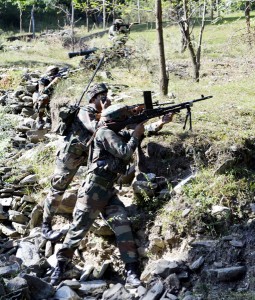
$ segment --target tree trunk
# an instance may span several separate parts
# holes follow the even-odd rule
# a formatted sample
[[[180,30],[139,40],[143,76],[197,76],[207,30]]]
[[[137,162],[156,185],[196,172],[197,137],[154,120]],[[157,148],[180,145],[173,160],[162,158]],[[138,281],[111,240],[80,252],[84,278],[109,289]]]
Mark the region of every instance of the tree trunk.
[[[71,27],[71,36],[72,50],[74,53],[74,45],[75,41],[74,36],[74,5],[72,0],[71,2],[71,23],[70,21],[71,25],[70,23]]]
[[[166,70],[165,54],[164,49],[163,29],[162,24],[162,9],[161,0],[156,0],[156,27],[158,38],[159,57],[160,77],[160,90],[163,95],[167,95],[168,93],[168,81],[169,81]]]
[[[103,0],[103,27],[104,31],[106,27],[106,11],[105,4],[105,0]]]
[[[35,37],[35,25],[34,12],[35,8],[33,4],[31,11],[31,24],[32,28],[33,40]]]
[[[246,1],[245,4],[245,15],[247,30],[248,42],[251,48],[252,45],[251,37],[250,26],[250,9],[251,11],[250,1]]]
[[[21,6],[19,9],[20,15],[19,13],[20,23],[20,32],[21,34],[23,30],[22,26],[23,28],[22,20],[23,12]]]

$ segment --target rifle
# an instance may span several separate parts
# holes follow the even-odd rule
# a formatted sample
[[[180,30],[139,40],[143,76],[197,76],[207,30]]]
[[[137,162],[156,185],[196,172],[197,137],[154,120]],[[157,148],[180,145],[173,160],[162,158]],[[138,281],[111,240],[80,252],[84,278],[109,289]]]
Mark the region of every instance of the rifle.
[[[161,107],[153,108],[153,104],[151,100],[151,91],[144,91],[144,102],[145,108],[142,112],[137,114],[130,117],[126,120],[118,122],[117,121],[113,122],[109,121],[105,123],[109,128],[116,132],[117,132],[124,128],[128,125],[133,124],[137,124],[150,119],[157,117],[162,116],[169,113],[178,113],[185,108],[187,110],[185,122],[183,128],[184,130],[186,127],[188,119],[190,127],[189,130],[192,130],[191,109],[193,103],[206,100],[212,98],[213,96],[206,96],[201,95],[201,98],[196,99],[178,104],[172,105],[165,107]]]
[[[84,49],[85,50],[81,50],[77,52],[69,52],[68,54],[69,58],[72,58],[76,56],[85,56],[85,58],[87,58],[91,55],[90,54],[94,53],[99,49],[95,47],[94,48],[86,50]]]

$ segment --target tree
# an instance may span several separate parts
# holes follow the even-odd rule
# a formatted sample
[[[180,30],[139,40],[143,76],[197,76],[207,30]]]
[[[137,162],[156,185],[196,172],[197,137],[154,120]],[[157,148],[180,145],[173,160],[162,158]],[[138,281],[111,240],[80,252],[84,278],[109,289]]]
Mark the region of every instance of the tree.
[[[23,12],[27,6],[28,5],[28,1],[24,0],[9,0],[9,2],[17,6],[19,11],[19,18],[20,22],[19,20],[20,28],[20,33],[22,33],[23,29]]]
[[[156,0],[156,27],[158,39],[159,56],[160,76],[160,90],[163,95],[167,95],[168,91],[168,81],[169,81],[166,70],[165,56],[164,47],[163,31],[162,22],[162,7],[161,0]]]
[[[194,80],[199,83],[199,78],[201,63],[201,55],[202,39],[205,23],[206,1],[207,0],[204,0],[204,2],[202,8],[202,17],[199,34],[197,45],[197,49],[195,49],[194,43],[192,37],[192,31],[190,27],[191,12],[190,9],[189,5],[188,0],[183,0],[183,16],[181,21],[182,25],[183,33],[190,53],[193,66],[194,76]]]

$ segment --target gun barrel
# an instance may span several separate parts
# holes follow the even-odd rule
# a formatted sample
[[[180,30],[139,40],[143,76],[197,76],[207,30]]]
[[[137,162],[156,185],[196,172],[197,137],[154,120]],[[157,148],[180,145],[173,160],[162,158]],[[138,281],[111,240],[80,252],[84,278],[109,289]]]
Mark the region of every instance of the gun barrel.
[[[72,58],[76,56],[87,56],[97,51],[99,49],[95,48],[91,48],[93,49],[85,50],[81,50],[77,52],[69,52],[68,55],[69,58]]]

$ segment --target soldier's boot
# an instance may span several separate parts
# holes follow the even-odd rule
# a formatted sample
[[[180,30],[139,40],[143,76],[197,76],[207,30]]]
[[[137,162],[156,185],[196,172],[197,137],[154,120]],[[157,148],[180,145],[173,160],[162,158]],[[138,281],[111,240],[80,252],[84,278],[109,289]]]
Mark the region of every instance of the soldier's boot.
[[[52,241],[54,242],[59,240],[63,235],[63,233],[62,232],[54,231],[52,229],[50,222],[43,222],[42,225],[42,237],[46,239],[47,240]]]
[[[128,263],[125,265],[125,269],[127,273],[125,287],[135,288],[141,285],[141,282],[139,278],[138,265],[139,264],[135,262],[133,263]]]
[[[45,128],[50,129],[52,125],[51,118],[47,117],[46,119]]]
[[[57,265],[54,270],[51,276],[51,279],[50,284],[54,286],[58,285],[64,277],[64,274],[69,261],[58,261]]]
[[[38,130],[42,130],[45,124],[45,122],[43,118],[44,114],[44,112],[39,111],[37,121],[36,127]]]

